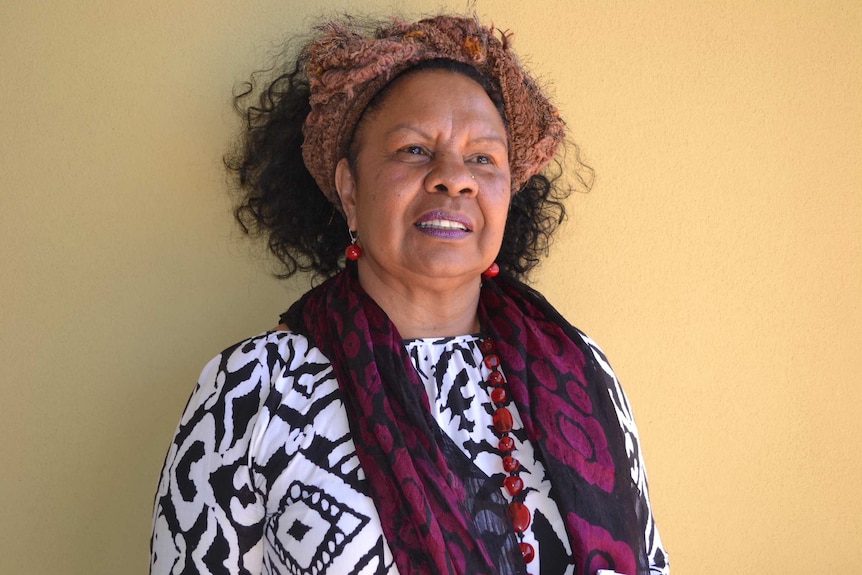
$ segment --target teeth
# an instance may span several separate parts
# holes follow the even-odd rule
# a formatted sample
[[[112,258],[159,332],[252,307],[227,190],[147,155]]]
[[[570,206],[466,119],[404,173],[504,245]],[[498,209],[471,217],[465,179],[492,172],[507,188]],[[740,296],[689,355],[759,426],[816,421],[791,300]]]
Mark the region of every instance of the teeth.
[[[424,228],[453,229],[467,231],[467,228],[461,223],[449,220],[435,219],[419,223],[418,226]]]

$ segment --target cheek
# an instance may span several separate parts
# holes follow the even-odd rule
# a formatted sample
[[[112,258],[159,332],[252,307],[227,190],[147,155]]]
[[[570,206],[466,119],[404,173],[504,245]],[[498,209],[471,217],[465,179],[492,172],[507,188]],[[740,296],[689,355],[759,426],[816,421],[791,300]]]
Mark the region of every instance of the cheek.
[[[411,191],[411,179],[399,173],[382,173],[371,179],[371,184],[366,190],[367,199],[366,212],[370,211],[379,215],[386,214],[389,219],[394,218],[404,214],[412,197]]]
[[[507,191],[501,193],[490,201],[486,209],[487,219],[497,230],[501,237],[506,224],[510,203],[511,193]]]

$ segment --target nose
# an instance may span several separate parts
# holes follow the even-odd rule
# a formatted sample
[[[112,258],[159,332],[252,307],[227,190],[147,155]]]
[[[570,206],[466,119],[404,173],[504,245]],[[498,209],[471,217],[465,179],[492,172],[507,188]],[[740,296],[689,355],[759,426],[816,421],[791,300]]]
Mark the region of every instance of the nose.
[[[478,192],[478,185],[475,177],[461,158],[449,154],[441,155],[433,159],[431,169],[425,178],[425,189],[429,192],[445,193],[451,196],[475,196]]]

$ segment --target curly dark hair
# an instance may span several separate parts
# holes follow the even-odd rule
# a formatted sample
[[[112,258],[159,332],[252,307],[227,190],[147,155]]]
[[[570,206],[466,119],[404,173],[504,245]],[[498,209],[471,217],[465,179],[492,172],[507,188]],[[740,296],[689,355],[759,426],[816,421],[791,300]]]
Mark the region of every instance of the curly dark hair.
[[[244,233],[266,239],[268,247],[283,266],[275,275],[283,280],[299,272],[313,272],[313,278],[324,279],[337,274],[345,265],[344,250],[350,241],[346,220],[341,213],[324,195],[307,169],[302,159],[303,125],[310,110],[310,88],[306,71],[309,54],[303,49],[276,73],[276,77],[258,90],[260,73],[254,74],[234,98],[234,106],[244,119],[243,129],[236,149],[225,157],[225,165],[234,178],[237,201],[234,214]],[[502,271],[524,280],[548,252],[553,234],[566,217],[565,201],[572,189],[562,184],[562,163],[554,160],[542,173],[533,176],[512,196],[501,248],[496,260]],[[444,68],[465,74],[481,84],[506,120],[494,82],[469,66],[449,61],[429,61],[403,73],[415,72],[419,68]],[[372,109],[381,98],[385,87],[365,110]],[[589,181],[579,176],[578,181],[589,189]]]

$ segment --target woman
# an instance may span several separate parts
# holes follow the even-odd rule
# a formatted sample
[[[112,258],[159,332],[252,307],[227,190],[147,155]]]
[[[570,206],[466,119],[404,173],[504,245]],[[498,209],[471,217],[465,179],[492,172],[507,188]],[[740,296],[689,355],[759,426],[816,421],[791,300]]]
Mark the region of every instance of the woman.
[[[668,573],[666,559],[651,514],[636,429],[622,391],[599,349],[518,279],[533,267],[563,215],[560,191],[541,173],[564,138],[564,122],[508,49],[507,37],[468,18],[441,16],[410,24],[397,22],[365,35],[353,22],[330,22],[299,54],[295,67],[272,83],[249,113],[244,146],[231,163],[245,195],[236,213],[245,230],[267,235],[270,247],[286,266],[285,277],[304,270],[329,278],[290,307],[277,328],[227,349],[206,367],[186,409],[166,460],[156,500],[151,573],[462,573],[529,574]]]

